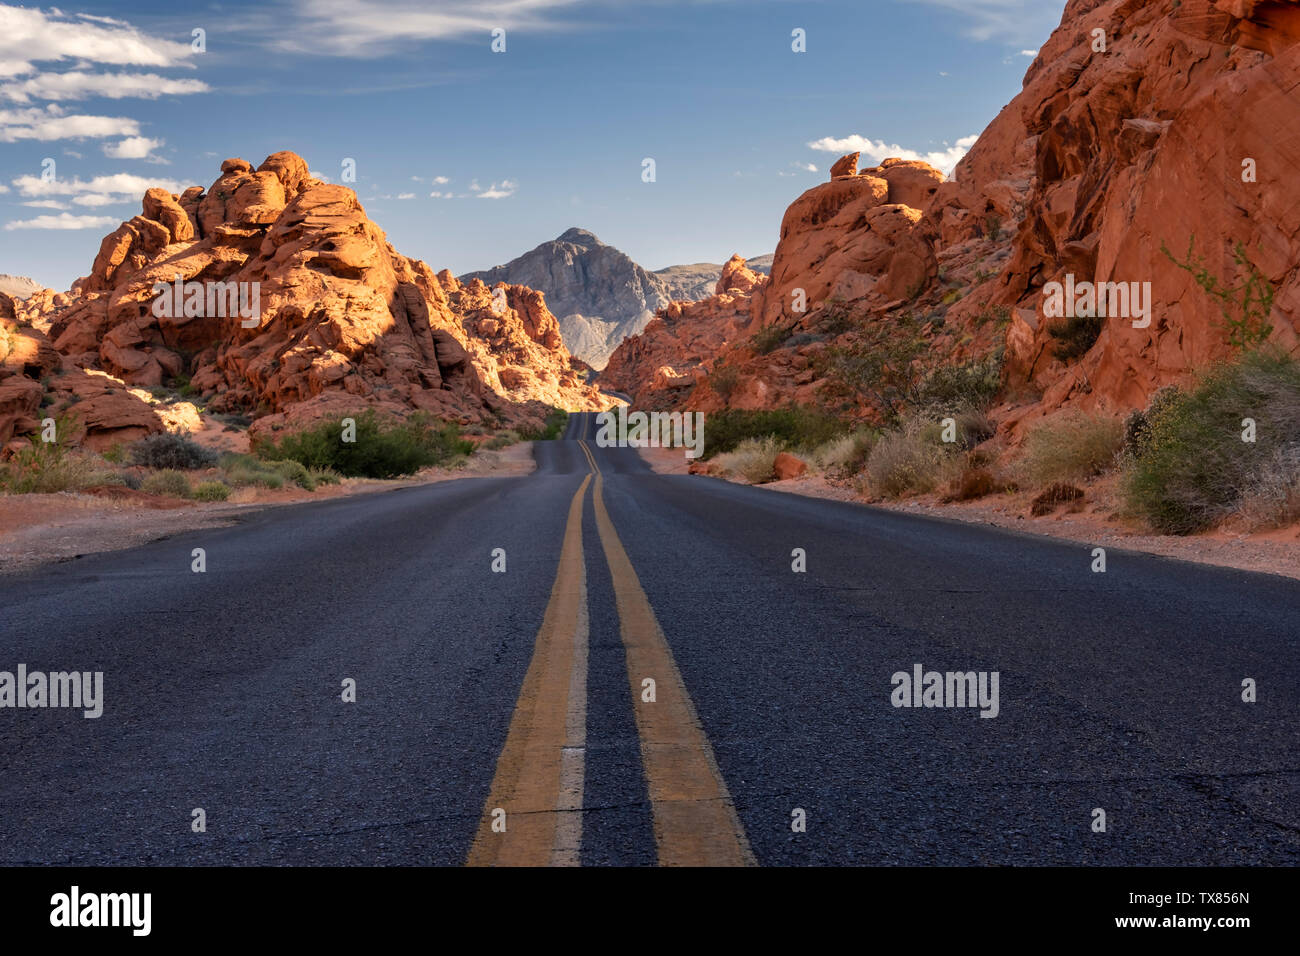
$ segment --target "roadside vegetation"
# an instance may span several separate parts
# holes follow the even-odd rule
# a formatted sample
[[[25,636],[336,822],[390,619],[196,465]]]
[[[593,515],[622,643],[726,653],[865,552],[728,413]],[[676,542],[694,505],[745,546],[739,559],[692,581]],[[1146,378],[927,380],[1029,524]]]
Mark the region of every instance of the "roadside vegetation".
[[[76,445],[67,439],[81,431],[73,413],[64,413],[55,419],[54,434],[63,440],[44,442],[38,433],[0,465],[0,494],[83,492],[111,496],[143,495],[208,502],[225,501],[239,490],[297,488],[311,492],[347,478],[394,478],[412,475],[429,466],[455,467],[474,451],[475,444],[463,438],[457,426],[416,414],[403,421],[381,419],[371,411],[354,415],[355,441],[343,442],[343,419],[326,421],[296,432],[254,444],[249,454],[222,453],[197,443],[188,434],[158,433],[127,445],[119,443],[97,452]],[[534,435],[558,435],[568,416],[555,412]],[[520,440],[521,434],[504,433],[506,443]]]

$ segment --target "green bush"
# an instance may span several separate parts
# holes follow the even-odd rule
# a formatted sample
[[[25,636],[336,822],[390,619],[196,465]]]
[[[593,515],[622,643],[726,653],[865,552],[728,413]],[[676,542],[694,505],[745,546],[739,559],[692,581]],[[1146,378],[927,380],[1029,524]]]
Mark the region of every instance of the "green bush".
[[[143,438],[130,447],[131,459],[134,464],[157,469],[192,470],[211,467],[219,461],[217,453],[194,442],[185,434],[160,433]]]
[[[322,422],[305,430],[286,435],[279,440],[265,439],[257,442],[253,450],[258,457],[269,461],[293,460],[310,469],[330,469],[348,477],[391,478],[412,474],[423,468],[447,463],[473,451],[473,443],[462,439],[457,425],[447,423],[436,423],[418,412],[404,421],[382,420],[372,409],[351,417],[355,423],[355,441],[343,442],[344,418]]]
[[[1177,393],[1149,418],[1149,435],[1128,469],[1123,488],[1130,509],[1162,533],[1187,534],[1209,529],[1238,509],[1244,498],[1257,496],[1260,484],[1280,484],[1270,473],[1278,471],[1279,464],[1300,456],[1300,363],[1277,350],[1248,352],[1236,363],[1216,366],[1190,391]],[[1255,422],[1255,442],[1243,441],[1244,419]]]
[[[759,410],[728,409],[706,415],[704,421],[704,459],[732,451],[744,440],[754,438],[774,438],[782,447],[813,449],[849,432],[849,426],[834,416],[815,408],[791,405],[781,409]]]
[[[567,424],[568,412],[559,408],[553,408],[548,414],[544,424],[540,429],[523,427],[518,430],[519,440],[533,441],[548,440],[555,440],[564,430]],[[471,442],[469,449],[466,453],[473,450],[473,446]],[[492,447],[502,447],[494,445]]]
[[[323,485],[333,485],[341,483],[341,476],[336,472],[330,469],[313,469],[310,473],[312,478],[318,486]]]
[[[231,490],[229,486],[221,482],[213,481],[199,483],[193,490],[192,496],[195,500],[208,502],[225,501],[229,497]]]
[[[53,493],[77,490],[95,485],[95,479],[103,474],[92,459],[79,454],[70,453],[59,441],[42,442],[39,435],[31,435],[31,444],[15,453],[9,461],[0,466],[0,490],[10,494]],[[75,434],[78,423],[70,416],[60,415],[55,418],[55,436],[66,436]]]
[[[309,470],[298,461],[290,460],[269,461],[269,467],[287,481],[293,482],[306,491],[314,491],[316,487],[316,482]]]
[[[188,498],[191,492],[188,478],[182,471],[171,469],[166,469],[154,472],[144,479],[141,486],[141,490],[148,494],[181,498]]]
[[[218,463],[226,483],[233,487],[246,487],[251,486],[275,489],[283,487],[285,479],[280,472],[250,455],[229,453],[221,456]]]

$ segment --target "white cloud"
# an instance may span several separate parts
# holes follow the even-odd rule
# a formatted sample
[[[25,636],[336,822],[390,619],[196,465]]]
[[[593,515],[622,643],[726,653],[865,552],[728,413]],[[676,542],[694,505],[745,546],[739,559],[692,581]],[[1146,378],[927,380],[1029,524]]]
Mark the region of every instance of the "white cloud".
[[[76,205],[94,207],[138,201],[149,188],[160,187],[175,195],[183,191],[188,185],[177,181],[141,176],[125,173],[96,176],[88,181],[58,177],[48,181],[36,175],[24,175],[11,180],[22,196],[37,199],[66,198]]]
[[[978,139],[978,135],[970,135],[957,140],[955,144],[942,150],[923,153],[897,145],[890,145],[858,135],[842,138],[827,137],[807,143],[808,147],[816,150],[841,154],[861,152],[870,165],[877,165],[886,158],[894,157],[906,160],[923,160],[950,177],[956,165]]]
[[[1019,55],[1026,57],[1034,58],[1038,56],[1039,51],[1035,49],[1031,50],[1021,50]]]
[[[5,193],[9,191],[8,187],[0,183],[0,194]]]
[[[112,205],[120,205],[138,201],[138,198],[130,195],[103,194],[87,193],[73,198],[72,202],[78,205],[90,207],[98,207]]]
[[[558,28],[556,13],[579,4],[580,0],[438,0],[437,4],[423,0],[295,0],[296,22],[277,32],[277,45],[284,49],[341,56],[377,56],[399,44],[480,35],[486,44],[491,30],[500,27],[507,30],[507,43],[512,31],[525,29],[534,32]]]
[[[439,185],[444,185],[450,182],[449,178],[445,176],[437,176],[432,179],[432,183]]]
[[[104,144],[103,149],[104,154],[109,158],[124,159],[141,159],[148,158],[153,151],[164,144],[163,140],[137,136],[127,138],[115,144]]]
[[[324,183],[329,183],[331,182],[329,178],[323,174],[317,171],[309,170],[309,176],[319,180]]]
[[[398,194],[396,198],[400,200],[407,200],[415,198],[415,194],[407,192]]]
[[[453,198],[452,193],[448,192],[433,191],[429,195],[430,198]]]
[[[21,203],[23,206],[35,208],[47,208],[52,209],[65,210],[69,208],[68,204],[57,200],[33,200]]]
[[[818,173],[818,168],[815,164],[796,162],[792,164],[797,168],[810,173]]]
[[[120,73],[93,73],[81,71],[71,71],[62,73],[40,73],[26,79],[0,84],[0,97],[24,103],[34,99],[51,101],[80,100],[92,96],[112,99],[133,98],[155,99],[163,95],[182,95],[204,92],[210,89],[206,83],[193,79],[173,79],[153,73],[140,74]]]
[[[119,222],[114,217],[82,215],[75,216],[65,212],[57,216],[44,215],[28,220],[18,220],[7,222],[3,228],[7,231],[23,229],[54,230],[69,230],[102,229],[114,226]]]
[[[909,3],[919,2],[940,7],[969,22],[965,33],[976,40],[998,40],[1009,42],[1041,40],[1060,23],[1063,5],[1062,0],[904,0]]]
[[[486,199],[499,199],[508,198],[516,192],[518,184],[514,181],[508,180],[504,180],[499,183],[493,183],[485,190],[478,190],[476,185],[470,187],[477,191],[477,198]]]
[[[9,76],[23,75],[34,71],[33,63],[41,61],[72,61],[118,65],[168,67],[187,63],[193,51],[188,42],[179,42],[150,36],[122,21],[99,17],[68,15],[54,8],[45,11],[35,8],[0,5],[0,75]]]
[[[0,142],[15,142],[23,140],[49,141],[63,139],[101,138],[115,136],[138,136],[139,122],[125,117],[109,117],[66,113],[55,104],[44,109],[36,108],[12,110],[0,110]]]

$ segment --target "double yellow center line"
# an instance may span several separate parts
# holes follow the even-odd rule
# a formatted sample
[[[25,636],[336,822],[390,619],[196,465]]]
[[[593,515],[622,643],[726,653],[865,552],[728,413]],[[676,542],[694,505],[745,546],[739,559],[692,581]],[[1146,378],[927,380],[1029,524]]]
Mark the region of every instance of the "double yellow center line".
[[[589,631],[581,511],[592,474],[587,475],[572,499],[556,579],[479,826],[467,860],[468,865],[578,865],[580,859],[585,762],[586,678]],[[597,529],[612,578],[643,765],[650,801],[659,864],[677,866],[754,866],[754,857],[707,738],[658,621],[602,501],[603,477],[590,448],[578,441],[595,477],[593,497]]]

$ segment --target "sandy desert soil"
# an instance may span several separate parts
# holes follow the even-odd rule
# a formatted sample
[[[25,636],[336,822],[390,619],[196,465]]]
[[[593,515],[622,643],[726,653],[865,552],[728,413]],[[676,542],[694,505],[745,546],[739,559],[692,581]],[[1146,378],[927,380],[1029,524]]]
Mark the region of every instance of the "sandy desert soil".
[[[458,469],[430,468],[408,479],[390,480],[345,479],[338,485],[321,485],[314,493],[298,488],[267,489],[237,488],[226,502],[208,503],[152,496],[122,488],[105,489],[109,496],[73,493],[0,496],[0,573],[21,571],[52,561],[67,560],[87,554],[133,547],[184,531],[231,525],[239,517],[266,508],[469,477],[526,475],[535,468],[530,442],[522,442],[504,449],[478,451]]]

